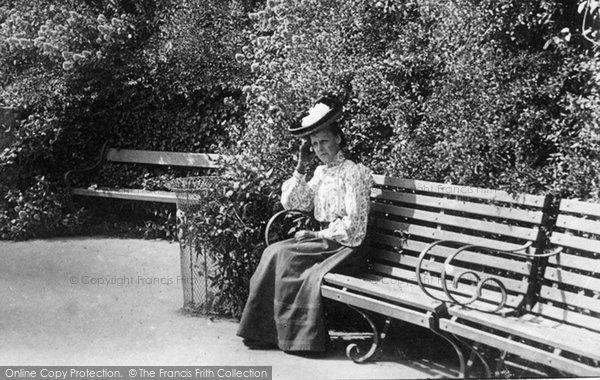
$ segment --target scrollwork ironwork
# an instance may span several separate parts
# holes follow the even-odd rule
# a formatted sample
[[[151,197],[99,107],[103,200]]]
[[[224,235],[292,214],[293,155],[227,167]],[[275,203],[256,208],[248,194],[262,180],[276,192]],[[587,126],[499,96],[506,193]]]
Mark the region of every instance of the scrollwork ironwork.
[[[268,247],[271,243],[269,238],[271,226],[281,217],[284,217],[288,215],[297,215],[305,217],[312,221],[316,221],[315,220],[311,213],[303,211],[297,210],[282,210],[273,215],[268,222],[265,229],[265,242]]]
[[[390,319],[387,317],[383,328],[381,334],[379,334],[374,322],[366,313],[354,306],[348,304],[348,306],[362,316],[369,324],[371,328],[373,336],[373,341],[367,352],[363,355],[360,355],[360,349],[356,343],[349,344],[346,348],[346,356],[356,363],[364,363],[374,356],[382,344],[386,337],[390,324]]]
[[[443,302],[450,302],[464,306],[469,306],[482,297],[483,291],[483,287],[487,284],[492,284],[499,289],[501,299],[496,306],[490,310],[476,309],[481,311],[493,313],[500,311],[505,307],[508,297],[506,286],[496,277],[487,276],[482,278],[478,272],[473,270],[464,270],[458,274],[452,273],[454,268],[451,263],[459,254],[470,249],[474,249],[498,252],[509,256],[532,259],[547,257],[559,254],[561,250],[557,249],[551,252],[542,254],[536,254],[519,253],[519,251],[524,251],[531,247],[532,243],[528,242],[512,250],[500,250],[478,245],[464,245],[458,248],[445,259],[441,275],[442,290],[448,299],[437,297],[428,290],[423,283],[421,275],[423,271],[422,267],[424,260],[427,255],[435,246],[449,243],[460,244],[460,242],[449,240],[439,240],[428,245],[419,255],[416,267],[416,277],[417,283],[420,288],[425,294],[434,299]],[[459,301],[452,293],[448,287],[448,276],[453,276],[452,287],[458,290],[459,282],[469,275],[474,277],[476,285],[473,292],[466,301]]]

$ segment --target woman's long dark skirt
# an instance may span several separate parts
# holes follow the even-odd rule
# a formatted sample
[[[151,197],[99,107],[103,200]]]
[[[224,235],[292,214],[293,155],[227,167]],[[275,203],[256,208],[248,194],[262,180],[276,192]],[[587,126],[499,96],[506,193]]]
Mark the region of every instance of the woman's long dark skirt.
[[[347,247],[326,239],[315,239],[299,242],[289,239],[271,245],[265,249],[258,266],[250,281],[250,293],[242,316],[237,334],[243,338],[271,343],[286,351],[325,351],[329,339],[323,316],[323,304],[320,292],[320,287],[323,276],[330,271],[349,274],[362,271],[367,263],[362,250],[357,247]]]

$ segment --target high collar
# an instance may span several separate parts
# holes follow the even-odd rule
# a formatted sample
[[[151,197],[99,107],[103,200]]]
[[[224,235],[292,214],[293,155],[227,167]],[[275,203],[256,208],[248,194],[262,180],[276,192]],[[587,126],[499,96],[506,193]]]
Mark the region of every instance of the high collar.
[[[345,159],[345,157],[342,151],[340,150],[339,150],[334,157],[334,159],[330,162],[325,165],[328,167],[332,167],[339,166]]]

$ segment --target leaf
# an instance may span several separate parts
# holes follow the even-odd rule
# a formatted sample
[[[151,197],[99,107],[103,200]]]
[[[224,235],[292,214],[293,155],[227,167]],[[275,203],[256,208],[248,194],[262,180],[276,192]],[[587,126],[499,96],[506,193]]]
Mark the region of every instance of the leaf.
[[[553,41],[554,40],[550,39],[548,40],[547,40],[543,47],[544,50],[547,50],[550,45],[551,45]]]

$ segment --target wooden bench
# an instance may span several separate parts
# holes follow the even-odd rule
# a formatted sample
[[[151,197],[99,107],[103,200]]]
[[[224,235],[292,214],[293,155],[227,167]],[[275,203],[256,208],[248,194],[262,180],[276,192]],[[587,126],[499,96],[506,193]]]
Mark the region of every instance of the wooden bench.
[[[71,188],[72,177],[79,174],[91,172],[98,169],[106,162],[141,164],[209,169],[216,169],[220,168],[220,159],[227,157],[223,155],[200,153],[186,153],[162,151],[153,151],[109,148],[106,142],[101,149],[100,156],[96,163],[90,167],[79,170],[72,170],[66,173],[64,177],[67,188]],[[72,188],[72,195],[133,200],[168,203],[176,203],[176,198],[175,193],[168,191],[152,191],[141,189],[117,188],[100,188],[90,187],[88,188]]]
[[[570,200],[561,200],[558,215],[550,240],[552,250],[543,269],[537,300],[529,312],[516,316],[505,316],[480,312],[457,306],[450,307],[448,311],[451,318],[440,320],[440,327],[444,331],[473,341],[472,350],[479,350],[480,343],[500,350],[502,354],[497,357],[496,373],[501,374],[506,356],[509,352],[516,357],[557,369],[572,376],[600,376],[600,205]]]
[[[531,278],[535,268],[530,257],[511,255],[509,251],[501,254],[498,250],[522,252],[535,255],[543,235],[540,229],[548,199],[543,196],[522,195],[514,196],[502,191],[374,175],[375,184],[371,194],[371,207],[367,245],[371,258],[369,270],[360,276],[350,276],[330,273],[324,277],[322,288],[323,297],[341,302],[359,310],[373,328],[373,343],[363,355],[355,344],[347,346],[347,356],[357,362],[364,362],[375,354],[384,340],[391,318],[427,328],[447,340],[455,350],[459,359],[461,377],[465,372],[465,359],[457,341],[438,328],[439,318],[446,314],[448,294],[465,304],[470,299],[470,307],[496,309],[499,303],[503,312],[516,312],[525,305],[532,292]],[[451,276],[443,270],[449,266],[444,261],[465,244],[478,246],[461,251],[461,256],[451,263],[455,270],[479,273],[479,282],[472,275],[459,277],[455,272],[456,288],[443,285]],[[382,314],[386,319],[381,334],[366,311]],[[502,283],[503,291],[497,289],[497,283]],[[266,230],[267,242],[270,231]]]

